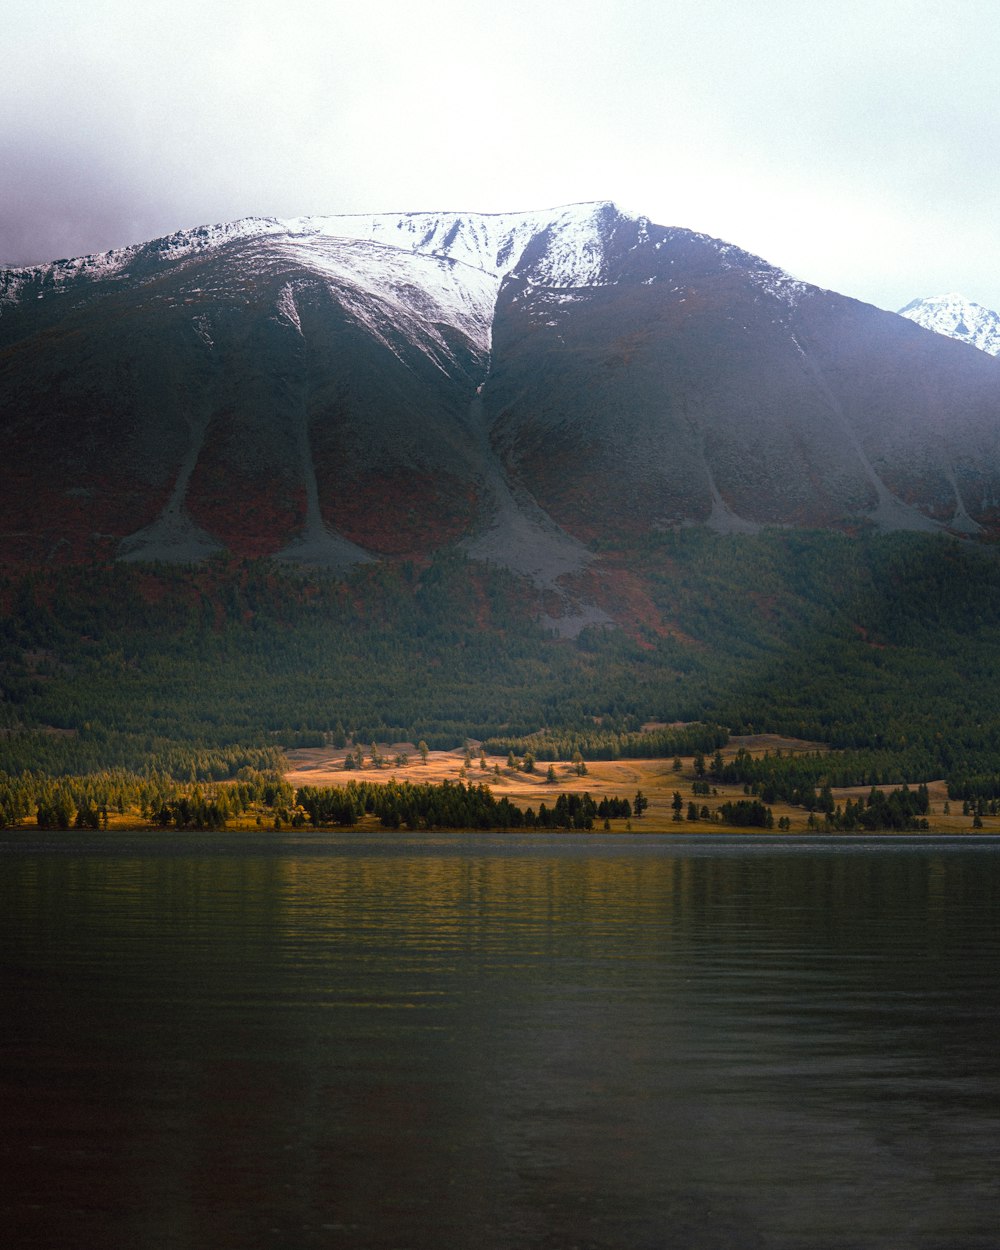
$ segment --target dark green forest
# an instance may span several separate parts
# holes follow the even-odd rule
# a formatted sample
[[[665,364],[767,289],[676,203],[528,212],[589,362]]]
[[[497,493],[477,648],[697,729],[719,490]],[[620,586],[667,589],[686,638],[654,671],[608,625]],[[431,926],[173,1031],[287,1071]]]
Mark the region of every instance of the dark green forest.
[[[844,754],[797,761],[797,777],[744,778],[782,795],[796,786],[914,782],[945,776],[955,798],[1000,796],[1000,564],[993,549],[944,537],[776,531],[728,537],[690,528],[648,537],[627,550],[598,550],[597,574],[612,584],[621,571],[641,584],[653,610],[637,620],[620,611],[620,628],[592,627],[568,641],[545,625],[540,594],[509,574],[445,552],[424,565],[385,563],[360,567],[345,579],[291,572],[269,562],[220,559],[195,568],[119,565],[6,574],[0,581],[0,771],[8,786],[27,774],[54,779],[115,771],[191,784],[280,769],[282,748],[327,743],[422,740],[433,748],[451,748],[473,738],[545,759],[711,752],[731,733],[775,732],[828,744]],[[700,722],[700,728],[640,734],[646,723]]]

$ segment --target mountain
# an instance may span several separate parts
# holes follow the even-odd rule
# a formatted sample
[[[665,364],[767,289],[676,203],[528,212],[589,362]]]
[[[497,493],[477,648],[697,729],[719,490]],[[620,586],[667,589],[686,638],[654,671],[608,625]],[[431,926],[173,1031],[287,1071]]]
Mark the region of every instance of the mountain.
[[[969,344],[994,356],[1000,355],[1000,316],[994,311],[967,299],[959,294],[951,293],[945,295],[915,299],[898,311],[901,315],[928,329]]]
[[[748,734],[780,733],[849,750],[831,784],[873,785],[947,778],[954,798],[999,803],[1000,699],[1000,566],[991,541],[1000,529],[1000,360],[896,315],[797,280],[734,245],[598,203],[513,214],[431,213],[241,221],[193,230],[118,251],[0,273],[0,813],[31,811],[12,776],[88,774],[111,768],[209,783],[277,759],[276,747],[342,741],[462,746],[470,738],[520,739],[543,726],[606,737],[608,751],[644,725],[705,720]],[[795,785],[806,797],[834,775],[818,755]]]
[[[594,541],[613,543],[693,523],[738,533],[769,525],[993,534],[1000,523],[1000,362],[886,312],[802,282],[726,242],[631,215],[608,202],[513,214],[436,213],[245,220],[191,230],[128,249],[0,273],[0,414],[7,464],[0,506],[0,561],[31,566],[103,560],[188,562],[222,551],[340,569],[381,558],[420,558],[453,546],[551,587],[592,563]]]

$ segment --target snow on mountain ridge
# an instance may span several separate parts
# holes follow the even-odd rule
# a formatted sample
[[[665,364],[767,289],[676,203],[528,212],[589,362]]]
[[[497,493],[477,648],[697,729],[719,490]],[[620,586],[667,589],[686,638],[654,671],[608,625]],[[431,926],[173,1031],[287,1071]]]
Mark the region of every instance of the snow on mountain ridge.
[[[460,330],[483,355],[489,352],[498,280],[486,272],[436,255],[410,255],[385,244],[317,234],[305,237],[281,237],[269,242],[269,249],[284,258],[303,265],[329,282],[347,313],[394,353],[393,335],[400,333],[445,372],[455,357],[440,329],[443,324]],[[287,302],[280,311],[291,320]]]
[[[620,218],[629,217],[608,200],[544,210],[493,214],[456,212],[359,215],[293,218],[285,222],[292,234],[325,235],[384,243],[408,251],[441,255],[493,274],[498,279],[514,272],[529,243],[539,235],[547,235],[546,263],[535,279],[556,286],[578,286],[599,284],[602,271],[602,220],[612,214]]]
[[[146,242],[80,257],[54,260],[48,263],[0,271],[0,305],[16,303],[33,294],[38,298],[70,289],[83,280],[103,281],[128,277],[133,267],[143,260],[174,262],[235,240],[285,232],[284,224],[273,218],[246,217],[230,222],[199,226]]]
[[[532,283],[559,288],[598,285],[607,279],[604,228],[609,217],[622,216],[608,201],[549,210],[507,214],[423,213],[306,217],[280,222],[288,233],[269,242],[269,247],[332,280],[350,315],[391,348],[393,326],[443,370],[452,354],[437,326],[444,323],[459,329],[484,356],[491,350],[493,313],[503,277],[513,273],[533,240],[544,239],[541,255],[531,265]]]
[[[170,266],[205,257],[226,245],[254,241],[284,265],[299,266],[328,282],[348,315],[394,352],[403,338],[445,372],[456,363],[447,328],[459,331],[485,360],[492,349],[493,317],[500,288],[506,277],[522,282],[526,296],[538,295],[538,316],[549,321],[556,305],[618,280],[612,260],[626,250],[669,247],[676,236],[692,237],[713,247],[724,267],[747,266],[760,288],[792,307],[807,287],[767,262],[723,241],[671,228],[653,226],[647,218],[624,211],[607,199],[539,210],[489,214],[470,212],[426,212],[309,216],[293,218],[251,217],[179,231],[156,240],[100,254],[0,273],[0,308],[71,291],[86,295],[92,282],[150,281]],[[296,280],[278,298],[274,312],[299,330],[295,300]],[[256,251],[241,259],[239,270],[255,266]],[[201,294],[200,279],[194,273],[191,294]]]
[[[181,231],[146,243],[95,255],[0,273],[0,304],[14,304],[67,291],[86,289],[90,282],[119,281],[133,275],[143,280],[162,272],[160,267],[202,256],[230,243],[255,240],[284,263],[297,264],[330,282],[347,313],[393,351],[394,337],[400,335],[445,371],[455,360],[442,326],[457,328],[484,357],[491,350],[493,315],[501,283],[531,254],[527,269],[534,287],[576,289],[608,283],[608,239],[616,223],[634,221],[608,200],[547,210],[494,214],[442,212],[351,215],[283,219],[254,217]],[[294,289],[284,290],[274,311],[295,326]]]
[[[1000,314],[970,300],[958,293],[953,292],[938,296],[915,299],[898,311],[900,315],[928,329],[971,345],[991,355],[1000,356]]]
[[[405,251],[439,255],[490,272],[500,279],[513,270],[531,239],[545,230],[560,237],[560,244],[547,275],[555,285],[585,285],[594,280],[600,269],[594,260],[600,253],[599,218],[610,211],[625,217],[609,200],[546,210],[493,214],[457,212],[429,212],[297,217],[293,218],[250,217],[187,229],[151,241],[86,256],[0,271],[0,301],[15,301],[26,287],[58,289],[77,279],[109,279],[124,274],[138,259],[174,261],[230,242],[286,234],[293,238],[325,236],[382,243]]]
[[[360,241],[368,241],[398,248],[403,251],[444,256],[501,277],[515,264],[528,241],[542,226],[538,215],[529,213],[489,216],[478,214],[443,213],[426,213],[354,215],[289,219],[286,224],[291,235],[323,236]]]

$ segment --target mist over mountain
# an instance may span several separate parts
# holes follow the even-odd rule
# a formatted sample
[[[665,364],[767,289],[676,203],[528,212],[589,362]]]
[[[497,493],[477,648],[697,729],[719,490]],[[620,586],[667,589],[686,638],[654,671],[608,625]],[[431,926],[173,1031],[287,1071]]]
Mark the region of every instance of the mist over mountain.
[[[0,273],[0,412],[8,465],[0,512],[0,560],[29,565],[101,559],[191,561],[222,551],[340,569],[384,557],[422,557],[451,545],[548,585],[592,561],[591,545],[697,523],[735,533],[775,526],[994,533],[1000,520],[1000,363],[904,318],[796,280],[734,245],[595,203],[521,214],[424,213],[280,220],[255,218],[187,231],[118,251]]]

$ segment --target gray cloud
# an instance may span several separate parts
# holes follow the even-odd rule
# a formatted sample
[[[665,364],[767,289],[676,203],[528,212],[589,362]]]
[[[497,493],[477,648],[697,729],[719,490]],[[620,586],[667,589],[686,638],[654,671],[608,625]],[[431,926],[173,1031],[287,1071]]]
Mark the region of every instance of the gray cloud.
[[[1000,36],[985,5],[957,0],[946,8],[930,0],[851,0],[823,9],[787,0],[674,2],[570,0],[512,0],[500,7],[477,0],[361,5],[334,0],[177,1],[169,6],[138,6],[118,0],[7,0],[4,17],[5,71],[0,89],[0,259],[26,263],[120,246],[189,226],[249,214],[288,215],[434,207],[500,210],[611,196],[661,222],[706,230],[749,248],[805,278],[893,308],[918,295],[953,288],[1000,308],[1000,270],[992,240],[1000,180],[994,158],[1000,125],[995,85],[1000,64]]]

